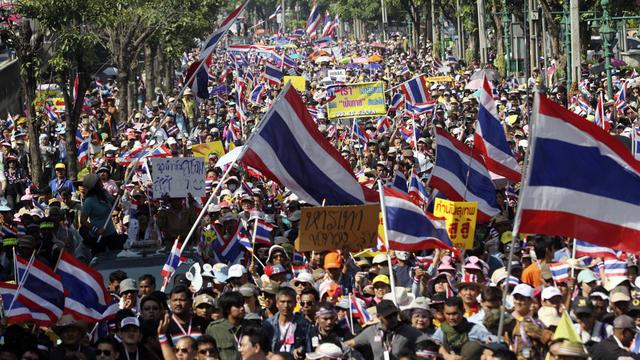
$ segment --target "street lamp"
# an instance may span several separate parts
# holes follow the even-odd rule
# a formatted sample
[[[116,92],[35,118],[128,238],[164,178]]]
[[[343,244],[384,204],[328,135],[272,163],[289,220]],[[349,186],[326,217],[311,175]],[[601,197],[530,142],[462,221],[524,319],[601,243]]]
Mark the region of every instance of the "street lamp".
[[[505,58],[506,62],[505,71],[505,75],[508,75],[510,70],[511,55],[511,46],[510,42],[511,34],[511,18],[508,9],[506,0],[502,0],[503,10],[503,15],[502,19],[504,30],[503,34],[504,38]]]
[[[607,77],[607,91],[608,99],[613,99],[613,94],[612,77],[611,73],[612,67],[611,62],[613,41],[615,37],[615,30],[610,26],[611,20],[609,12],[609,0],[602,0],[600,1],[603,11],[603,13],[601,21],[600,34],[603,41],[605,64],[605,69]]]

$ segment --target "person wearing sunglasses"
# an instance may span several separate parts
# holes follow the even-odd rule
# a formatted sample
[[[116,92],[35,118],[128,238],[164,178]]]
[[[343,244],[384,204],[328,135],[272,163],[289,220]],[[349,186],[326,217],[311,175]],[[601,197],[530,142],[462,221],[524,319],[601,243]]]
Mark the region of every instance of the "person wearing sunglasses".
[[[208,335],[204,335],[197,339],[196,343],[197,347],[197,351],[196,360],[216,360],[220,359],[218,351],[216,342],[214,338]]]
[[[175,356],[176,360],[192,360],[196,359],[197,354],[197,345],[196,340],[189,336],[184,336],[179,339],[176,343],[174,348]]]
[[[123,318],[119,321],[117,334],[119,339],[121,339],[121,343],[124,356],[119,357],[122,359],[132,360],[137,359],[155,359],[157,357],[146,349],[141,343],[142,338],[141,325],[137,317],[129,310],[129,315]],[[120,310],[123,312],[126,310]]]
[[[96,357],[96,360],[115,360],[119,359],[120,355],[119,351],[118,346],[114,340],[110,337],[103,337],[97,341],[95,345],[96,349],[95,353]]]

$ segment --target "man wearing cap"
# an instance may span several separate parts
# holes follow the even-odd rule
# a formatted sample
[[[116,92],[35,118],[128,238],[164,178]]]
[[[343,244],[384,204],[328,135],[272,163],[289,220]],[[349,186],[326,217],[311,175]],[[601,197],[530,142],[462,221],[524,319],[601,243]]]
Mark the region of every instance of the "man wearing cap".
[[[52,349],[50,356],[51,359],[63,359],[68,355],[78,352],[82,353],[86,359],[96,359],[94,349],[82,345],[82,341],[87,330],[87,324],[83,321],[75,319],[72,315],[66,314],[61,317],[53,328],[53,331],[60,337],[61,344]]]
[[[376,311],[379,322],[366,328],[353,339],[346,341],[345,344],[351,347],[366,346],[370,347],[373,354],[373,360],[396,359],[403,353],[414,351],[416,342],[422,334],[418,331],[405,323],[399,320],[399,308],[390,300],[382,300],[376,306]]]
[[[139,305],[138,293],[138,289],[136,280],[129,278],[122,280],[119,288],[120,300],[120,304],[119,302],[120,309],[127,309],[131,310],[135,314],[139,314],[140,310]]]
[[[411,267],[413,266],[410,261],[411,257],[411,253],[406,251],[397,251],[395,255],[396,255],[397,263],[393,268],[393,272],[396,286],[411,288],[413,281],[411,277]]]
[[[514,309],[512,315],[516,321],[521,322],[526,318],[530,316],[531,309],[531,305],[533,301],[533,288],[527,284],[517,284],[512,292],[513,304]]]
[[[589,299],[580,297],[576,299],[573,308],[573,312],[577,318],[577,322],[574,327],[583,344],[589,349],[595,344],[611,336],[613,332],[613,328],[610,324],[606,324],[597,320],[593,313],[593,307]]]
[[[227,281],[228,283],[224,291],[238,291],[240,288],[242,286],[248,282],[247,277],[247,269],[243,266],[239,264],[235,264],[230,266],[228,272],[228,276]]]
[[[140,322],[138,318],[130,314],[130,316],[125,317],[118,322],[117,327],[117,333],[118,337],[121,341],[123,355],[124,354],[123,358],[128,359],[152,359],[156,357],[151,354],[147,348],[140,343],[142,339],[142,334]]]
[[[215,301],[213,297],[208,294],[203,293],[196,296],[193,302],[193,306],[194,316],[202,320],[206,327],[212,321],[211,317],[215,305]]]
[[[66,178],[66,165],[63,163],[57,163],[55,166],[55,170],[56,178],[49,182],[49,186],[51,189],[51,194],[56,197],[59,198],[62,191],[66,189],[73,193],[76,191],[72,181]]]
[[[633,354],[629,349],[637,332],[635,321],[629,315],[620,315],[614,319],[613,326],[613,335],[602,341],[594,345],[591,349],[592,360],[603,360],[618,359],[621,357],[626,357],[636,359],[640,359],[640,354]]]

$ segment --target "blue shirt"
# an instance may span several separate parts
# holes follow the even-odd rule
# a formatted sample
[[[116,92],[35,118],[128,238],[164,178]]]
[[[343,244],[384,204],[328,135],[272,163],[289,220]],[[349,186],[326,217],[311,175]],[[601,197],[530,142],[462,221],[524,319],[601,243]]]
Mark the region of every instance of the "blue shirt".
[[[67,189],[71,192],[75,192],[75,188],[72,181],[68,179],[64,178],[60,180],[57,177],[49,182],[49,187],[51,188],[51,192],[56,198],[60,198],[60,194],[65,188]]]

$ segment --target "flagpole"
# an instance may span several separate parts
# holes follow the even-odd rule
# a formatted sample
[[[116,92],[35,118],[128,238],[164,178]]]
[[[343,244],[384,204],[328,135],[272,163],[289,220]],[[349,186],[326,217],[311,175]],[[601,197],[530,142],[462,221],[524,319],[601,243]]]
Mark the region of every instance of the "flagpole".
[[[384,202],[384,189],[381,181],[379,178],[378,183],[378,187],[380,196],[380,200],[381,210],[383,222],[383,231],[385,239],[385,242],[387,261],[389,269],[389,275],[391,290],[393,297],[394,304],[397,306],[398,302],[397,299],[397,295],[395,291],[395,282],[393,274],[393,269],[390,255],[389,242],[389,238],[387,228],[387,219]]]
[[[349,294],[349,300],[350,305],[349,308],[350,326],[352,335],[355,335],[353,323],[353,305],[355,305],[354,302],[357,301],[353,298],[353,294]]]
[[[11,311],[20,291],[23,286],[25,281],[29,274],[30,268],[32,267],[34,260],[35,262],[35,257],[36,253],[41,249],[39,247],[38,250],[34,250],[28,263],[25,272],[25,274],[21,277],[9,307],[6,311],[6,312],[10,312]],[[17,263],[17,257],[13,259]],[[17,279],[19,274],[16,274]]]
[[[255,241],[258,224],[259,219],[255,219],[254,222],[254,227],[252,237],[252,246],[251,251],[252,255],[250,267],[253,268],[254,266],[255,251],[254,253],[255,246]]]
[[[576,242],[577,242],[576,238],[573,238],[572,254],[571,258],[575,260],[576,254]],[[575,277],[574,276],[575,268],[575,263],[573,260],[571,263],[571,278]]]
[[[525,190],[527,186],[526,182],[527,176],[531,170],[530,155],[531,157],[531,149],[534,148],[536,140],[535,131],[535,123],[537,119],[539,111],[539,96],[543,95],[539,88],[534,93],[533,110],[529,120],[531,138],[530,143],[525,154],[525,166],[523,170],[520,194],[525,194]],[[507,267],[507,280],[511,276],[512,270],[512,261],[514,253],[514,246],[516,239],[519,239],[519,230],[522,208],[522,195],[519,199],[514,220],[512,231],[513,236],[511,241]],[[507,287],[503,288],[503,293],[498,329],[498,335],[499,339],[502,339],[505,316],[505,305],[507,298]]]

